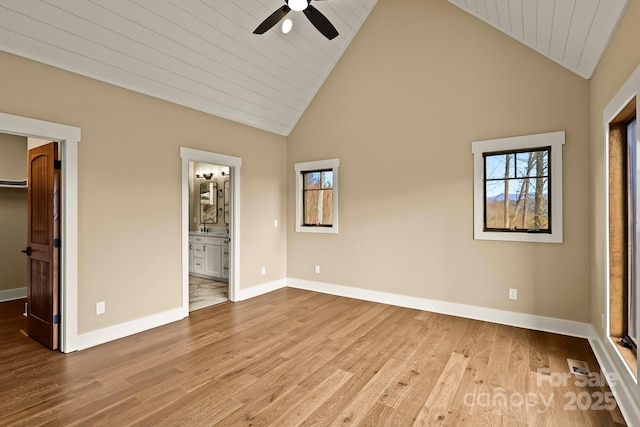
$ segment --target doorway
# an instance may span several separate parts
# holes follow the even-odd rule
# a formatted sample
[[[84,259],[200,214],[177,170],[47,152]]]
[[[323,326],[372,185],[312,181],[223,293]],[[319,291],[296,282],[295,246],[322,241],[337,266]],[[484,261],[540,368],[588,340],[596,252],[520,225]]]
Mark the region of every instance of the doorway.
[[[25,254],[20,252],[25,248],[27,240],[27,179],[28,145],[26,137],[1,133],[0,138],[0,296],[0,302],[19,300],[26,300],[27,294],[27,260]]]
[[[225,237],[205,234],[201,237],[211,238],[211,242],[200,241],[201,244],[211,243],[210,253],[200,257],[208,256],[215,259],[217,255],[221,261],[209,272],[211,276],[216,276],[215,268],[224,268],[224,247],[223,243],[227,243],[228,257],[226,261],[228,273],[219,273],[228,276],[227,298],[231,301],[236,301],[239,285],[239,241],[240,229],[239,212],[241,159],[236,157],[188,148],[180,147],[180,154],[182,161],[182,306],[184,317],[188,316],[189,311],[190,281],[190,271],[199,270],[196,266],[190,265],[190,260],[195,260],[190,255],[190,232],[193,228],[195,216],[197,230],[219,228],[227,235],[227,242],[222,242],[216,247],[214,240]],[[195,179],[197,164],[209,165],[212,169],[217,166],[221,178],[222,188],[216,188],[217,202],[222,201],[222,205],[216,208],[215,213],[221,221],[219,227],[212,226],[200,221],[203,216],[212,215],[214,210],[210,207],[205,207],[206,213],[193,215],[196,205],[199,212],[202,212],[201,198],[212,198],[213,186],[203,186],[204,195],[200,195],[200,183],[211,183],[212,177],[208,180],[204,177],[204,173],[215,173],[215,170],[203,171],[201,179]],[[199,204],[191,203],[190,194],[193,194],[196,181],[198,184],[197,197],[193,197]],[[228,189],[227,198],[224,198],[225,181]],[[225,175],[221,175],[224,169]],[[193,179],[189,176],[193,173]],[[199,268],[207,268],[206,265]]]
[[[67,353],[77,350],[77,276],[78,272],[77,259],[77,181],[78,159],[78,144],[80,140],[81,130],[76,127],[13,115],[0,113],[0,133],[43,139],[60,142],[62,164],[61,189],[61,209],[62,213],[61,232],[60,299],[60,351]]]
[[[189,312],[215,305],[229,300],[229,232],[231,224],[230,205],[231,196],[230,185],[230,168],[226,166],[190,161],[189,166]]]

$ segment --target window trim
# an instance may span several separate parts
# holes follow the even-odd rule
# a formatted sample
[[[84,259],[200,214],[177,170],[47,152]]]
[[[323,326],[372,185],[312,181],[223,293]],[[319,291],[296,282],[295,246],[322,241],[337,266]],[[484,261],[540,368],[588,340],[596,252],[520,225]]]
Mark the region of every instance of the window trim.
[[[565,142],[565,131],[553,132],[496,139],[477,141],[472,142],[472,151],[474,158],[474,239],[481,240],[552,243],[563,243],[563,217],[562,194],[562,147]],[[551,146],[550,163],[550,175],[549,190],[552,195],[548,205],[553,206],[553,214],[550,219],[551,233],[495,231],[484,229],[484,154],[511,151],[524,151],[537,149]]]
[[[305,162],[299,162],[294,164],[295,178],[295,231],[299,232],[329,234],[338,234],[338,189],[339,191],[338,177],[339,159],[322,160]],[[319,170],[333,170],[333,190],[332,195],[333,199],[332,208],[332,217],[333,223],[331,226],[323,225],[303,225],[303,218],[304,213],[303,208],[303,173],[317,171]]]
[[[611,337],[612,324],[611,319],[612,314],[611,305],[613,301],[611,277],[612,266],[610,260],[611,245],[610,220],[610,195],[611,191],[609,181],[610,169],[609,165],[610,151],[610,123],[615,121],[633,99],[636,98],[636,117],[640,117],[640,66],[638,66],[611,99],[603,110],[602,117],[602,124],[600,140],[605,142],[601,146],[603,160],[601,165],[604,169],[601,178],[601,184],[604,188],[604,196],[595,195],[597,200],[604,198],[601,212],[596,212],[596,216],[601,215],[604,219],[603,225],[604,240],[600,245],[604,250],[600,252],[601,261],[604,266],[604,277],[597,279],[605,282],[603,293],[603,301],[599,308],[604,315],[602,328],[603,332],[603,345],[606,355],[612,363],[612,371],[618,374],[619,384],[615,388],[631,395],[627,402],[640,401],[640,387],[636,376],[630,365],[633,364],[637,371],[638,365],[638,359],[632,360],[625,359],[624,349],[619,348]],[[600,325],[592,318],[595,327],[600,337]],[[640,145],[640,134],[637,134],[638,141]],[[596,242],[596,248],[600,246]]]

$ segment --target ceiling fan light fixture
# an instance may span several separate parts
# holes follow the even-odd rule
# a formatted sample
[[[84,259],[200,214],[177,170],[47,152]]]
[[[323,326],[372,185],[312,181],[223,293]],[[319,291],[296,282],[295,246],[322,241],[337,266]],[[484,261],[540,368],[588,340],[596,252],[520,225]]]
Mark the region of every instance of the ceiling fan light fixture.
[[[283,21],[281,29],[284,34],[288,34],[291,31],[292,27],[293,24],[291,19],[288,18]]]
[[[294,11],[302,11],[306,9],[308,5],[308,1],[306,0],[289,0],[288,3],[289,8]]]
[[[276,10],[263,21],[253,32],[255,34],[263,34],[285,19],[285,16],[291,11],[304,11],[304,15],[317,30],[324,35],[327,39],[332,40],[340,34],[333,25],[320,11],[310,4],[310,0],[284,0],[286,4]],[[285,34],[289,24],[283,22],[281,29]]]

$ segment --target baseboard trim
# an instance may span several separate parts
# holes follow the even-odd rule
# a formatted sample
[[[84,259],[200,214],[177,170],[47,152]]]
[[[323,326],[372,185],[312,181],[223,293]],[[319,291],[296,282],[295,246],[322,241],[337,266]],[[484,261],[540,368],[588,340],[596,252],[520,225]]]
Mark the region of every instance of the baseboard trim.
[[[132,335],[177,321],[186,317],[184,313],[184,307],[175,309],[119,324],[91,332],[81,334],[77,335],[76,350],[82,350],[112,341]],[[252,298],[286,287],[286,280],[283,279],[266,283],[245,289],[241,289],[237,296],[236,301],[241,301]]]
[[[377,291],[292,278],[285,278],[243,289],[238,292],[236,301],[242,301],[260,296],[279,289],[289,287],[345,297],[427,311],[484,321],[584,338],[591,338],[591,324],[539,316],[435,300]],[[78,335],[77,344],[78,350],[84,349],[118,339],[179,320],[185,317],[183,308],[172,310],[112,326],[102,329]]]
[[[591,326],[591,333],[589,340],[591,347],[602,370],[606,377],[611,377],[619,379],[616,383],[609,382],[609,386],[628,426],[640,426],[640,409],[638,403],[634,400],[632,391],[629,384],[624,380],[627,377],[621,373],[611,358],[595,329]]]
[[[184,318],[184,309],[182,307],[119,324],[87,333],[77,335],[76,346],[77,350],[82,350],[112,341],[132,335],[161,326],[180,320]]]
[[[7,290],[0,291],[0,302],[12,301],[13,300],[27,298],[27,287],[19,288]]]
[[[591,338],[591,324],[494,309],[422,298],[390,293],[292,278],[286,278],[239,290],[236,301],[242,301],[260,296],[285,287],[289,287],[345,297],[427,311],[484,321],[584,338]],[[185,317],[183,308],[175,309],[94,331],[77,335],[77,349],[81,350],[138,333],[150,329],[180,320]]]
[[[288,278],[286,284],[290,287],[351,298],[421,310],[513,326],[583,338],[589,338],[591,334],[591,324],[553,318],[487,308],[390,293],[325,283],[292,278]]]
[[[240,289],[236,296],[236,302],[242,301],[266,294],[273,291],[286,287],[287,283],[286,279],[280,279],[275,281],[269,282],[251,287],[248,288]]]

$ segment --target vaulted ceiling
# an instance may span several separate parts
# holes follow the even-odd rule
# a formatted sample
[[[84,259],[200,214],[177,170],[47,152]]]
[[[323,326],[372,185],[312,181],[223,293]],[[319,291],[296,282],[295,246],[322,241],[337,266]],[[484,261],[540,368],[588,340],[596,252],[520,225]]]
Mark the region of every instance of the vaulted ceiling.
[[[340,35],[332,40],[325,39],[311,24],[301,12],[290,12],[288,16],[293,19],[293,30],[285,36],[278,25],[260,36],[251,33],[267,16],[285,4],[282,0],[0,0],[0,50],[8,52],[139,92],[282,135],[289,134],[375,5],[377,0],[341,0],[313,1],[313,5],[333,23]],[[626,5],[627,0],[447,0],[582,76],[590,78]]]
[[[583,77],[590,79],[627,5],[627,0],[447,0],[468,12]]]

